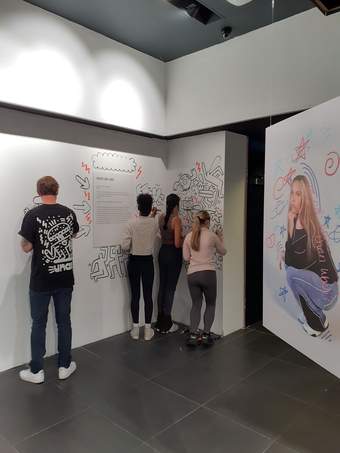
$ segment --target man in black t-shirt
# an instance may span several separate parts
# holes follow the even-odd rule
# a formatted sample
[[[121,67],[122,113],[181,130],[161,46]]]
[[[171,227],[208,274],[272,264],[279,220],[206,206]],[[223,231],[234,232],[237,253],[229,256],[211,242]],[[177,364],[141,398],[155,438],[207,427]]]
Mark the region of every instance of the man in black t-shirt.
[[[29,291],[32,322],[31,341],[31,350],[32,358],[29,369],[20,371],[20,378],[25,381],[39,384],[44,381],[43,359],[45,354],[46,326],[50,299],[53,298],[58,329],[58,356],[59,379],[67,379],[76,369],[76,365],[71,358],[71,348],[72,332],[70,315],[72,294],[74,282],[72,247],[72,240],[79,231],[79,226],[74,212],[70,209],[57,203],[57,198],[59,186],[56,180],[49,175],[38,180],[37,185],[37,191],[43,203],[27,212],[23,220],[19,234],[22,238],[21,245],[25,254],[33,251]]]

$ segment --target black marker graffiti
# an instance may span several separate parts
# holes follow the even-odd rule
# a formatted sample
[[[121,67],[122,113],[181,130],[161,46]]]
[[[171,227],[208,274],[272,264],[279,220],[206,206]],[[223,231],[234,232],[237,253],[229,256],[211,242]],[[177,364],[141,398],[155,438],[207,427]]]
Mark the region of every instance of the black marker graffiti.
[[[152,185],[148,183],[141,183],[137,185],[136,190],[137,195],[141,193],[146,193],[151,194],[153,198],[154,206],[158,208],[159,209],[163,209],[165,200],[165,196],[160,185],[158,184]]]
[[[114,279],[118,276],[119,278],[123,278],[127,276],[127,254],[122,251],[121,246],[117,245],[118,246],[111,246],[101,247],[97,258],[93,260],[90,264],[90,278],[96,282],[101,279],[107,278]]]
[[[87,214],[91,211],[91,207],[89,203],[85,200],[84,200],[80,203],[82,204],[74,204],[73,207],[74,209],[82,212],[86,215]]]
[[[211,224],[213,229],[222,225],[223,221],[223,201],[224,195],[223,191],[224,187],[224,173],[221,156],[217,156],[210,165],[203,162],[196,162],[195,166],[188,172],[179,174],[173,186],[173,190],[181,197],[180,212],[183,221],[184,233],[190,231],[193,220],[193,215],[199,210],[205,209],[209,212],[211,219]]]
[[[107,171],[127,173],[133,173],[136,171],[137,165],[136,161],[133,157],[129,157],[124,155],[113,152],[99,152],[92,156],[92,164],[94,169]]]
[[[76,175],[75,178],[76,180],[79,184],[81,189],[84,190],[89,190],[90,188],[90,182],[88,177],[84,177],[84,178],[79,175]]]
[[[82,237],[86,237],[85,238],[90,234],[91,229],[90,225],[81,225],[78,233],[76,237],[78,239]]]

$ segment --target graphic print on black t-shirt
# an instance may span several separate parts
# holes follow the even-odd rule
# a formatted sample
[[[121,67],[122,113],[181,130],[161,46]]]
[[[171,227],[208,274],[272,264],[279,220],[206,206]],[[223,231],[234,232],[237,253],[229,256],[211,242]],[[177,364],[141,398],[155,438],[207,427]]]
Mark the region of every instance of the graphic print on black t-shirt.
[[[50,274],[73,270],[72,257],[72,247],[73,225],[74,223],[72,214],[70,214],[65,218],[58,216],[59,217],[50,216],[45,220],[41,219],[37,216],[36,220],[39,226],[38,231],[39,240],[41,245],[41,249],[43,266],[47,266],[48,272]]]
[[[33,253],[31,270],[30,289],[37,291],[48,291],[60,288],[70,288],[74,285],[72,246],[72,238],[79,230],[79,226],[74,212],[68,208],[58,204],[48,205],[44,204],[33,209],[25,215],[19,234],[33,244]]]

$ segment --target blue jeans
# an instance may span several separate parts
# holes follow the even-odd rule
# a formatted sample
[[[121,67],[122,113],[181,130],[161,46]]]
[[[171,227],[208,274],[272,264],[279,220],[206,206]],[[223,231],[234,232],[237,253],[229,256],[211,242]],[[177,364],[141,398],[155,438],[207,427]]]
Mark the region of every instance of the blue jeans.
[[[51,297],[53,298],[57,325],[58,329],[58,366],[68,368],[71,362],[71,352],[72,332],[70,315],[71,311],[71,301],[73,288],[62,288],[46,292],[36,292],[31,289],[29,293],[32,322],[31,341],[31,349],[32,359],[30,363],[30,368],[33,373],[36,373],[43,369],[43,359],[46,352],[46,326],[48,317],[49,305]]]
[[[299,304],[300,304],[300,296],[307,302],[308,307],[321,322],[323,326],[327,318],[323,312],[329,310],[336,304],[338,296],[338,283],[336,282],[330,284],[324,283],[317,274],[308,270],[298,269],[287,265],[286,272],[287,282]]]

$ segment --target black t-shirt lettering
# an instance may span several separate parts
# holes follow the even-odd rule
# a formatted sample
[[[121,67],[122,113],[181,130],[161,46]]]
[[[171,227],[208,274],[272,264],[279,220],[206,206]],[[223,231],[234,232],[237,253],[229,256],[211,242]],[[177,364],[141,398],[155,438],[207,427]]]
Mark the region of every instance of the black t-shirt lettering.
[[[23,220],[19,234],[33,245],[33,254],[31,268],[30,289],[39,292],[48,291],[61,288],[71,288],[74,284],[73,266],[72,239],[74,235],[78,233],[79,227],[75,213],[71,209],[59,204],[43,204],[27,212]]]

